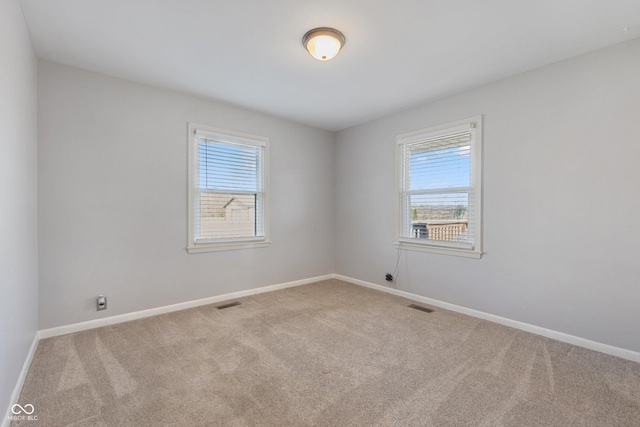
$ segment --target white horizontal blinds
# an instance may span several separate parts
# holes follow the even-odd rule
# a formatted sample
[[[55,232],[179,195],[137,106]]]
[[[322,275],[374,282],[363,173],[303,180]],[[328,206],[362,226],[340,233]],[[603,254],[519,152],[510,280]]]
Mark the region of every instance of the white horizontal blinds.
[[[461,187],[470,185],[470,150],[471,132],[461,133],[432,140],[415,142],[408,145],[410,156],[410,190]]]
[[[196,190],[194,220],[196,242],[216,241],[216,239],[235,239],[252,238],[264,236],[264,173],[263,168],[264,146],[226,141],[221,138],[214,138],[196,134],[196,168],[195,172]]]
[[[471,154],[473,138],[473,130],[422,140],[418,139],[403,144],[403,217],[405,221],[402,237],[422,240],[469,248],[473,246],[474,238],[473,216],[474,208],[474,196]]]

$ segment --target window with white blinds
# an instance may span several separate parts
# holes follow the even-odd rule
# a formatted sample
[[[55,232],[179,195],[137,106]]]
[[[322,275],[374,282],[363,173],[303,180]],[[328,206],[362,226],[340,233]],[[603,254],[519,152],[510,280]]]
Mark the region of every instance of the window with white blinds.
[[[405,247],[441,253],[474,257],[481,257],[481,156],[482,116],[471,119],[399,136],[397,140],[399,217],[397,235],[397,244]]]
[[[267,245],[266,197],[268,140],[261,137],[197,125],[190,124],[189,129],[190,172],[189,195],[189,252],[235,249]]]

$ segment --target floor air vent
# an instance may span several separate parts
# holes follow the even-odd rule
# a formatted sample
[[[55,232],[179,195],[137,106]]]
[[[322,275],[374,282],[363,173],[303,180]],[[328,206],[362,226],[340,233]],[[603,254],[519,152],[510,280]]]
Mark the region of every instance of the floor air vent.
[[[219,310],[220,310],[236,306],[238,306],[242,303],[235,301],[237,302],[233,302],[225,304],[218,306],[215,307]]]
[[[410,304],[408,307],[418,310],[428,313],[431,313],[435,310],[425,307],[414,304]]]

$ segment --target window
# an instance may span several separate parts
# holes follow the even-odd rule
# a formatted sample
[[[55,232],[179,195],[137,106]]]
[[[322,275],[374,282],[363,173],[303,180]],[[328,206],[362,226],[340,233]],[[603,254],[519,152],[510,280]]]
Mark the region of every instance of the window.
[[[261,137],[193,124],[189,124],[189,237],[187,249],[189,253],[268,246],[267,192],[268,139]]]
[[[397,137],[398,196],[399,200],[397,235],[397,244],[405,248],[446,254],[480,258],[482,253],[481,248],[481,188],[482,116],[403,135]]]

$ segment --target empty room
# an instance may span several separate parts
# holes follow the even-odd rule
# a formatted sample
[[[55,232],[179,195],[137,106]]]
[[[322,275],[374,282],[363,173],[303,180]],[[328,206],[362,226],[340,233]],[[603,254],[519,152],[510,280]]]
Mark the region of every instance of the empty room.
[[[3,426],[640,426],[640,191],[640,3],[636,0],[452,0],[233,1],[213,0],[0,0],[0,417]]]

